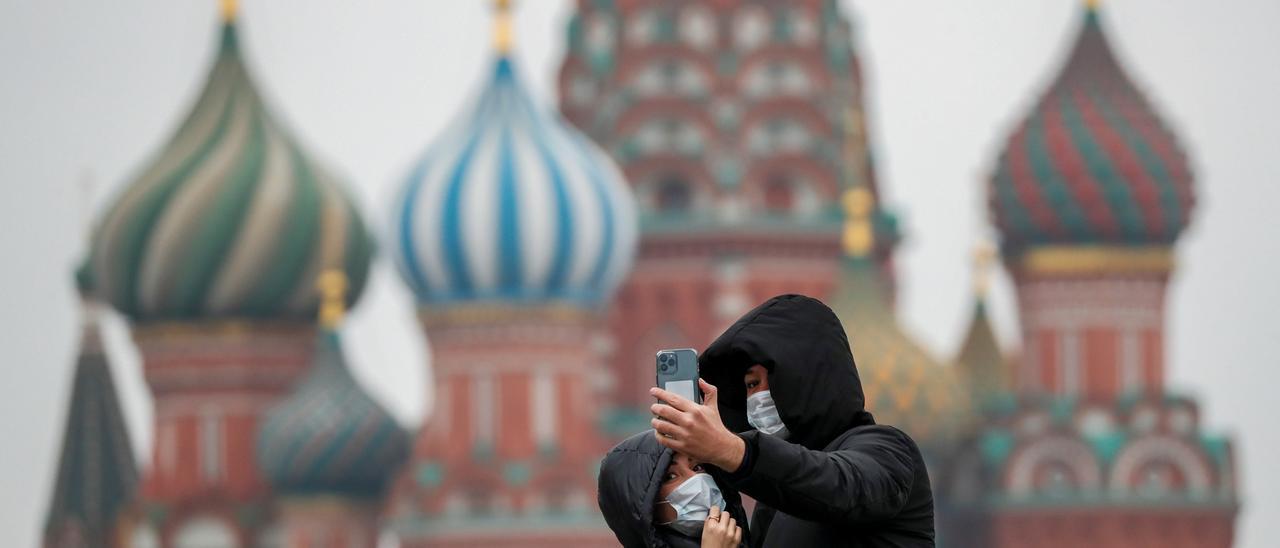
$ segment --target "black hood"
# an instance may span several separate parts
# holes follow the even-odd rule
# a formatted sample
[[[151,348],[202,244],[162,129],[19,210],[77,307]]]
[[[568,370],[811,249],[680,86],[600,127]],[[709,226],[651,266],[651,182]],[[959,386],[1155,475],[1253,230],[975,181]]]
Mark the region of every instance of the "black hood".
[[[663,477],[673,455],[672,451],[659,445],[651,429],[623,441],[610,450],[602,461],[598,481],[598,504],[607,523],[623,547],[697,547],[700,540],[684,536],[666,528],[660,528],[653,522],[654,508]],[[722,482],[718,482],[728,510],[744,528],[747,521],[739,495]]]
[[[700,375],[719,390],[719,410],[726,425],[735,432],[752,431],[746,417],[746,390],[742,379],[746,369],[759,363],[769,371],[769,387],[780,416],[790,433],[789,441],[813,449],[821,449],[845,431],[858,426],[874,424],[873,416],[864,409],[864,396],[845,330],[831,309],[818,300],[800,295],[782,295],[769,300],[743,316],[706,349],[699,358]]]

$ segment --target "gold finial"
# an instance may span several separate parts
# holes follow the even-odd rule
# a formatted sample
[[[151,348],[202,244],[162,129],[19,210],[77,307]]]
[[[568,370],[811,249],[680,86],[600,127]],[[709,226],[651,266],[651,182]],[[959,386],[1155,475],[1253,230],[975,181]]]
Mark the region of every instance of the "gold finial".
[[[842,240],[843,249],[847,256],[854,257],[864,257],[870,254],[874,241],[874,237],[870,217],[872,209],[872,196],[870,191],[864,187],[858,187],[847,190],[842,197],[842,202],[845,213],[845,222]]]
[[[1092,11],[1096,11],[1100,4],[1102,0],[1085,0],[1085,5],[1088,10]]]
[[[322,297],[319,312],[319,319],[321,326],[328,328],[335,328],[341,321],[345,314],[345,300],[348,282],[345,273],[336,269],[324,270],[317,282],[317,288]]]
[[[221,12],[224,22],[230,22],[235,21],[238,10],[238,0],[221,0]]]
[[[495,48],[499,53],[504,55],[510,52],[513,42],[513,26],[511,12],[511,8],[512,0],[494,0],[495,7],[494,36]]]
[[[989,291],[992,267],[996,259],[996,252],[995,248],[991,243],[984,240],[977,245],[974,251],[974,292],[979,299],[984,299]]]

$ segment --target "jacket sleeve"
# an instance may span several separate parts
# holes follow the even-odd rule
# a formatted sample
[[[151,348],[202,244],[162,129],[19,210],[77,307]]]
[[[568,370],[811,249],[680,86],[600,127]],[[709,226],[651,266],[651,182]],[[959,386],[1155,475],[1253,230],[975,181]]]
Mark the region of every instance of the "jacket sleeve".
[[[816,451],[758,432],[741,433],[753,455],[752,464],[731,474],[731,480],[740,491],[782,512],[803,519],[826,523],[853,524],[875,522],[895,516],[907,502],[913,487],[917,447],[907,436],[896,429],[880,427],[867,429],[849,437],[833,451]]]

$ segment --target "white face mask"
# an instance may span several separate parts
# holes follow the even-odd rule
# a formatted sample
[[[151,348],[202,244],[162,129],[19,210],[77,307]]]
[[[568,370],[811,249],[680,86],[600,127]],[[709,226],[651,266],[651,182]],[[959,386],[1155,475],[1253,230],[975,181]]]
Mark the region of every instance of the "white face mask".
[[[769,390],[764,390],[747,397],[747,416],[749,424],[759,431],[785,440],[789,435],[787,428],[781,419]]]
[[[670,504],[676,512],[676,518],[671,522],[661,524],[689,536],[700,536],[711,506],[717,506],[723,510],[725,506],[721,492],[711,476],[705,473],[699,473],[684,481],[670,493],[664,502]]]

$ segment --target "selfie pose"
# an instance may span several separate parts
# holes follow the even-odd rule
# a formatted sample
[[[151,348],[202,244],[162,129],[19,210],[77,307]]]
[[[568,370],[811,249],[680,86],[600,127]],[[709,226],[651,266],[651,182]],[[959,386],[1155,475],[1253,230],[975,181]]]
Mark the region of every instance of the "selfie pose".
[[[730,486],[758,501],[751,521],[752,547],[850,546],[867,547],[925,547],[934,545],[933,497],[922,454],[908,434],[890,426],[877,424],[864,407],[864,396],[846,333],[834,313],[820,301],[797,294],[772,298],[741,318],[716,340],[699,359],[702,405],[657,387],[650,391],[661,402],[652,406],[655,442],[717,469],[712,472]]]
[[[659,445],[650,430],[622,441],[608,453],[602,462],[598,482],[598,503],[608,525],[623,547],[664,548],[737,548],[748,540],[746,515],[737,492],[720,484],[698,463],[686,455],[678,454]]]

